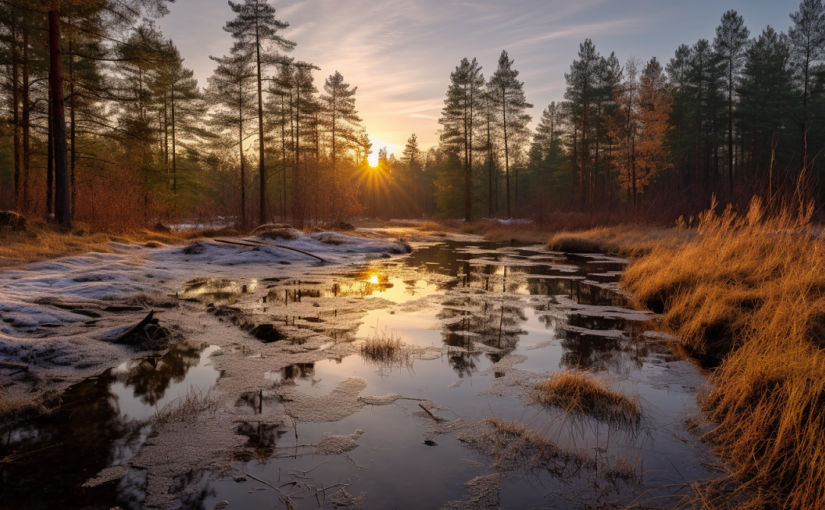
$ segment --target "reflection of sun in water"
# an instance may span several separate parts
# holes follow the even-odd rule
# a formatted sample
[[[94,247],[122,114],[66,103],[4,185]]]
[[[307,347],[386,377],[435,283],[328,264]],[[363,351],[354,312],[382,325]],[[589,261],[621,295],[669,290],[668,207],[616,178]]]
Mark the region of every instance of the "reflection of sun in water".
[[[369,282],[372,284],[376,285],[379,283],[379,279],[377,275],[374,275],[370,277]]]

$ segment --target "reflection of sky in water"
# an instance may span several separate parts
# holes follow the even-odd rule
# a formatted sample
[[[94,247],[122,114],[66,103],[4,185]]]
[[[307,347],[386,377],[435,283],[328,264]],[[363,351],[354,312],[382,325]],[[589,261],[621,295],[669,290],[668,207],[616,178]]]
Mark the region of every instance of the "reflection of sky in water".
[[[210,355],[221,348],[217,346],[209,346],[201,354],[198,364],[188,370],[182,380],[171,380],[162,397],[153,405],[146,404],[133,386],[128,386],[120,380],[112,384],[110,388],[121,418],[125,420],[147,420],[158,410],[163,408],[170,403],[186,396],[190,389],[205,393],[216,384],[219,374],[211,365]],[[115,369],[115,373],[127,373],[142,361],[130,361],[120,365]],[[160,361],[156,370],[160,370],[164,362]]]
[[[565,296],[566,302],[615,307],[626,306],[624,299],[607,289],[582,280],[591,278],[601,282],[617,281],[619,274],[593,275],[619,269],[623,262],[554,258],[551,265],[526,265],[524,255],[509,248],[507,255],[462,253],[448,244],[421,248],[400,261],[371,265],[340,284],[346,295],[359,294],[366,298],[384,298],[393,305],[364,313],[355,336],[360,339],[384,333],[409,345],[470,347],[472,352],[444,353],[436,360],[372,361],[358,354],[266,373],[265,380],[273,383],[268,396],[275,403],[279,384],[296,384],[299,392],[315,396],[326,396],[347,379],[359,376],[368,382],[361,395],[380,396],[395,393],[414,399],[430,400],[450,410],[435,412],[446,418],[518,420],[560,445],[582,450],[604,468],[627,458],[631,465],[639,461],[645,472],[643,486],[619,488],[619,500],[652,488],[658,496],[686,480],[712,476],[697,458],[698,447],[679,426],[681,417],[696,410],[694,394],[675,384],[664,386],[650,379],[650,368],[669,352],[666,346],[651,345],[639,336],[648,327],[646,323],[561,310],[552,296]],[[463,484],[476,476],[489,473],[490,459],[481,458],[450,435],[437,436],[435,447],[421,442],[428,419],[410,415],[421,410],[416,401],[400,400],[390,406],[366,408],[335,423],[296,423],[296,431],[286,430],[277,440],[280,451],[290,451],[290,445],[316,443],[323,433],[350,434],[356,429],[365,430],[358,447],[347,455],[355,462],[329,456],[312,478],[322,486],[355,478],[349,493],[368,492],[366,507],[394,507],[402,500],[405,508],[439,508],[447,501],[466,497]],[[491,389],[498,375],[489,369],[507,353],[526,357],[515,369],[546,373],[575,368],[589,370],[608,381],[612,388],[641,395],[646,420],[642,429],[618,429],[592,419],[566,415],[558,409],[524,404],[511,395],[478,395]],[[501,487],[501,506],[513,508],[548,507],[547,491],[558,491],[567,498],[577,491],[593,494],[591,489],[540,471],[524,477],[510,470]],[[246,508],[267,508],[268,492],[250,494],[250,485],[217,481],[215,496],[206,500],[206,508],[220,500],[241,501]],[[253,475],[274,479],[290,469],[308,469],[319,464],[318,457],[280,457],[267,463],[251,462],[242,466]],[[586,331],[613,330],[624,332],[620,338],[591,335]],[[502,352],[485,352],[470,342],[501,348]],[[434,278],[439,284],[426,281],[430,272],[453,278]],[[550,498],[567,508],[572,502]],[[505,256],[517,266],[500,263]],[[499,259],[486,265],[479,258]],[[488,467],[469,468],[475,461]]]

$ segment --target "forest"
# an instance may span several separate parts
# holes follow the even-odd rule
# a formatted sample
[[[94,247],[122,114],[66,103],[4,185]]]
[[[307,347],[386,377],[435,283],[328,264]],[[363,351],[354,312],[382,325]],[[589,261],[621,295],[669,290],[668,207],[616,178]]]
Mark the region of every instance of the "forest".
[[[262,0],[229,3],[225,28],[235,43],[222,55],[213,55],[214,69],[206,84],[198,84],[173,41],[165,37],[154,20],[169,12],[166,0],[98,0],[37,2],[4,0],[1,6],[3,123],[0,127],[0,208],[66,224],[76,220],[96,229],[125,229],[192,218],[228,218],[230,223],[246,227],[278,220],[304,226],[357,217],[402,218],[544,218],[561,211],[672,221],[699,212],[715,199],[745,205],[755,194],[770,202],[821,199],[823,167],[818,158],[825,146],[825,13],[821,1],[803,0],[786,31],[769,26],[753,34],[737,11],[725,11],[712,37],[677,47],[669,62],[631,58],[624,62],[585,39],[565,78],[564,100],[549,104],[535,120],[514,59],[505,49],[487,79],[475,58],[463,58],[445,78],[446,90],[436,146],[423,149],[413,133],[399,156],[373,145],[357,111],[357,85],[345,81],[346,69],[321,72],[317,66],[288,56],[297,43],[287,38],[289,23],[277,18],[275,8]],[[369,155],[378,151],[377,166],[369,165]]]

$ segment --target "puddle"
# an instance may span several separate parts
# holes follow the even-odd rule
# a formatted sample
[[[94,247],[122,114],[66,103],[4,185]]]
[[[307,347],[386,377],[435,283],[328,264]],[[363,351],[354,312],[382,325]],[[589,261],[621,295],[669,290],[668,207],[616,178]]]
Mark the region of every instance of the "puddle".
[[[0,508],[107,508],[119,505],[124,509],[140,507],[145,474],[133,470],[128,477],[92,488],[83,488],[83,484],[105,468],[127,464],[152,432],[151,418],[156,411],[184,396],[190,391],[207,392],[216,384],[220,374],[210,365],[209,355],[218,347],[180,343],[171,347],[166,355],[128,362],[69,388],[61,397],[60,406],[44,416],[19,424],[3,431],[0,441],[0,459],[13,454],[19,461],[0,464]]]
[[[178,477],[170,488],[179,508],[211,510],[225,500],[230,508],[266,509],[275,508],[438,508],[470,497],[466,483],[478,477],[496,481],[500,508],[572,508],[625,506],[638,498],[647,507],[671,507],[669,495],[686,493],[685,482],[716,476],[706,464],[711,455],[680,424],[696,410],[695,389],[704,379],[698,368],[674,356],[666,342],[644,333],[652,328],[651,315],[631,309],[615,287],[628,261],[599,255],[568,256],[530,248],[450,241],[416,245],[409,256],[342,270],[321,269],[303,281],[250,274],[246,289],[231,281],[191,281],[184,296],[212,303],[231,293],[231,302],[251,321],[329,337],[325,343],[305,343],[320,352],[343,341],[358,345],[368,338],[392,338],[414,348],[386,358],[357,353],[259,370],[259,389],[232,396],[233,432],[246,439],[243,449],[227,454],[226,470],[197,470]],[[3,467],[3,501],[24,501],[32,507],[98,508],[139,508],[144,489],[140,471],[91,490],[77,488],[101,469],[128,462],[149,434],[152,413],[192,386],[207,388],[216,384],[219,374],[209,364],[210,347],[172,348],[169,360],[132,362],[70,389],[61,410],[4,434],[0,457],[15,451],[32,452],[30,460]],[[525,397],[536,381],[567,368],[586,370],[626,393],[639,393],[643,410],[641,426],[623,428],[536,404]],[[466,436],[438,429],[453,423],[480,423],[493,417],[500,422],[519,421],[543,440],[575,454],[581,467],[572,472],[548,462],[514,460],[501,451],[494,455]],[[288,395],[305,394],[320,401],[354,379],[366,381],[360,395],[403,395],[389,405],[360,404],[338,421],[317,423],[292,420],[280,425],[259,422],[256,417],[284,410]],[[45,479],[61,480],[35,495],[30,490]],[[336,454],[318,448],[322,440],[342,447]],[[245,347],[237,355],[262,360],[269,359]],[[300,341],[267,343],[304,346],[304,337]]]

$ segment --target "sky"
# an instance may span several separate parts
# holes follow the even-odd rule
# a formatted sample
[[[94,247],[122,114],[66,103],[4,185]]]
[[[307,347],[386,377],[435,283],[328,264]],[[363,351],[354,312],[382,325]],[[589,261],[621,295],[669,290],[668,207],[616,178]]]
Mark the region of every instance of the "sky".
[[[463,58],[477,58],[487,79],[495,71],[502,49],[507,51],[520,75],[535,123],[549,102],[563,100],[565,77],[582,41],[589,37],[603,56],[615,52],[623,64],[630,56],[646,61],[655,56],[665,65],[680,44],[692,44],[703,37],[712,40],[723,12],[733,8],[743,16],[753,38],[768,25],[785,32],[791,24],[789,14],[798,9],[798,0],[466,0],[269,0],[279,19],[291,25],[280,34],[298,44],[290,55],[321,67],[316,73],[316,86],[321,90],[324,79],[338,70],[350,84],[358,87],[356,105],[376,152],[383,146],[399,157],[410,134],[415,133],[423,150],[438,143],[439,117],[451,73]],[[166,37],[172,38],[185,60],[184,65],[194,70],[201,86],[205,86],[215,64],[208,57],[227,54],[233,41],[221,27],[234,16],[225,0],[176,0],[170,7],[170,13],[158,22]]]

